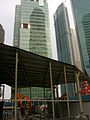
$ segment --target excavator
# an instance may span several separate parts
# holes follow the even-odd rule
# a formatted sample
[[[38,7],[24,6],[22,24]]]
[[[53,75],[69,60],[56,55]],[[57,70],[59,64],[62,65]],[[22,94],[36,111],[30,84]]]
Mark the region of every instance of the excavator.
[[[30,109],[30,113],[31,112],[32,106],[32,100],[31,102],[28,96],[24,96],[24,95],[19,93],[18,91],[17,93],[17,98],[19,101],[20,109],[24,108],[23,107],[22,99],[26,99],[24,100],[28,101]]]

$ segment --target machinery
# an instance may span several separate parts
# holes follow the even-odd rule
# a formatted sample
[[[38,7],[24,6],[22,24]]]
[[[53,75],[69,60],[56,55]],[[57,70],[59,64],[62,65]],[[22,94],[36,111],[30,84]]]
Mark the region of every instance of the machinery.
[[[87,120],[86,116],[82,115],[80,115],[76,117],[75,120]]]
[[[22,93],[21,95],[18,91],[17,95],[17,99],[19,99],[20,109],[24,108],[23,107],[22,99],[26,99],[24,100],[28,101],[30,109],[31,107],[32,109],[32,100],[31,102],[28,96],[24,96]]]

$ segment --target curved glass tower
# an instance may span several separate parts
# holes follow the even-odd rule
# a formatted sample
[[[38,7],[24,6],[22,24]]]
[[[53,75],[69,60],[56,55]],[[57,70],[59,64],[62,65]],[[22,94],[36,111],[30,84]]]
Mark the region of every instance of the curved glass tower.
[[[54,21],[56,36],[57,51],[58,56],[58,60],[66,63],[73,64],[74,64],[73,52],[72,45],[72,39],[71,32],[70,28],[68,15],[67,10],[63,2],[57,9],[54,16]]]
[[[84,14],[82,21],[83,26],[84,30],[85,37],[86,41],[86,46],[89,59],[89,65],[90,63],[90,13],[89,13],[85,15]]]
[[[78,37],[80,41],[81,49],[83,58],[85,71],[87,72],[90,77],[90,41],[89,43],[90,39],[90,34],[89,36],[90,30],[90,0],[71,0],[72,4],[73,11],[74,15],[77,28],[77,31]]]
[[[55,29],[56,37],[57,51],[58,59],[59,61],[73,65],[74,65],[75,61],[74,60],[74,50],[73,52],[74,48],[73,50],[72,38],[71,29],[70,30],[69,20],[68,16],[67,9],[64,4],[65,3],[63,3],[59,5],[55,13],[54,18]],[[69,83],[68,86],[69,93],[70,97],[75,95],[75,88],[73,83]],[[64,94],[66,91],[66,89],[65,85],[61,85],[61,94]]]

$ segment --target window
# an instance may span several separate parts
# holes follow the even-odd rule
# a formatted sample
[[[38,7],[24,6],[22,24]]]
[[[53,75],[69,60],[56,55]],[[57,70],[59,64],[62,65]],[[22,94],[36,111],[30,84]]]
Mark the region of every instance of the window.
[[[28,24],[23,23],[23,28],[28,28]]]
[[[40,0],[35,0],[38,2]]]
[[[28,29],[30,29],[30,23],[21,23],[20,27],[23,29],[23,28]]]

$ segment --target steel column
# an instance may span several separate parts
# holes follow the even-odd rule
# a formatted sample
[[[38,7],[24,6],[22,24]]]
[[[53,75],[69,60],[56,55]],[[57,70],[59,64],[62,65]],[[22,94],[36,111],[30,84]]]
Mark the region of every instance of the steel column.
[[[30,88],[30,100],[31,98],[31,86]]]
[[[77,85],[76,83],[77,87],[78,97],[79,101],[80,113],[81,115],[83,113],[82,102],[81,93],[80,89],[80,85],[79,76],[80,72],[76,71],[76,81]]]
[[[45,114],[46,112],[46,101],[45,94],[46,96],[45,90],[45,86],[43,89],[44,94],[44,98],[45,102],[44,101],[45,107]]]
[[[55,120],[55,110],[54,103],[54,99],[53,86],[52,73],[52,71],[51,62],[49,62],[50,73],[50,77],[51,87],[52,99],[52,110],[53,116],[53,120]]]
[[[68,113],[68,117],[70,117],[70,111],[69,100],[69,96],[68,92],[69,94],[68,89],[67,82],[66,71],[66,67],[64,65],[64,73],[65,83],[66,91],[67,101],[67,105]]]
[[[15,74],[15,120],[17,120],[17,77],[18,65],[18,51],[16,51],[16,61]]]

